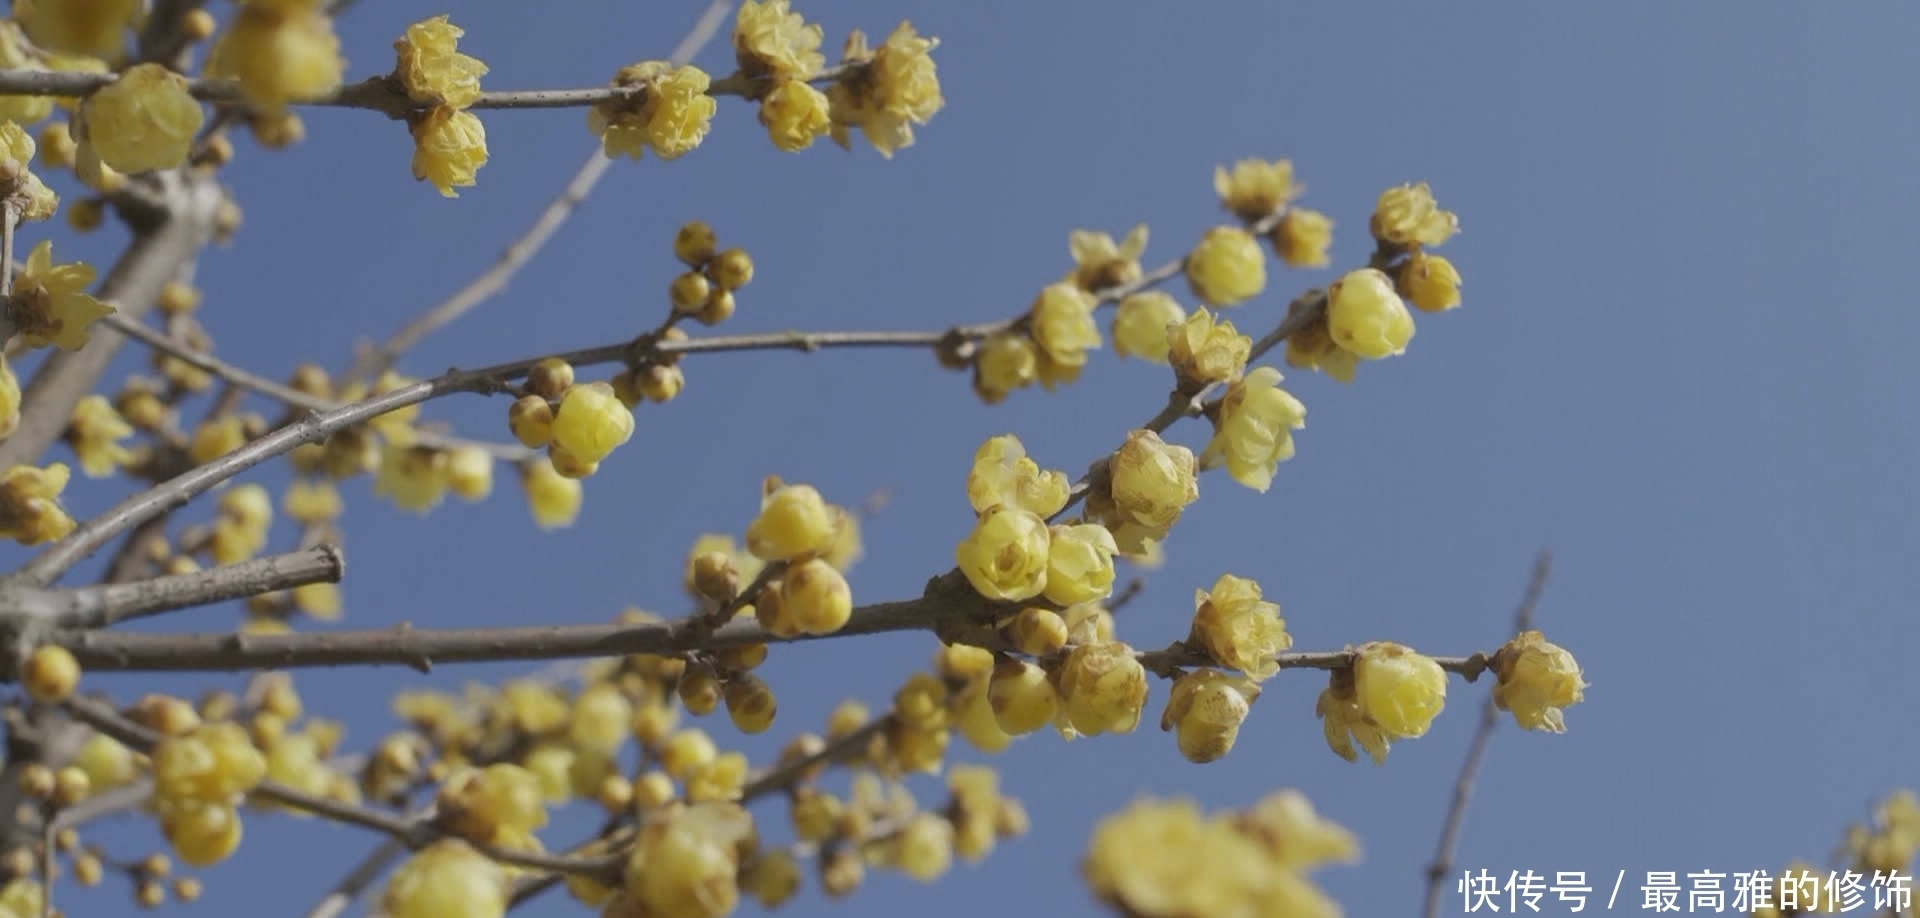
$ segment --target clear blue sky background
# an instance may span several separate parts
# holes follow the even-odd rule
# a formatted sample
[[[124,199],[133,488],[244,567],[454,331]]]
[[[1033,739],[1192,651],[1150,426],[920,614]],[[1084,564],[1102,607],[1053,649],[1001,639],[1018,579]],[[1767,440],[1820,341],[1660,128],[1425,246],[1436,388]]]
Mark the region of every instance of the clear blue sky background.
[[[1916,779],[1911,668],[1916,514],[1907,353],[1920,331],[1908,302],[1919,185],[1907,55],[1920,17],[1912,5],[1779,3],[1526,5],[953,3],[803,2],[827,27],[832,52],[851,26],[882,35],[904,15],[934,35],[948,108],[892,163],[865,149],[777,153],[739,100],[724,100],[708,145],[677,163],[623,163],[511,289],[407,358],[414,374],[620,340],[662,314],[674,228],[698,217],[753,253],[759,270],[728,330],[924,328],[1010,316],[1068,268],[1067,232],[1151,224],[1150,264],[1171,259],[1221,217],[1209,186],[1212,168],[1248,156],[1293,158],[1312,206],[1335,217],[1338,264],[1364,260],[1366,215],[1383,187],[1427,179],[1465,228],[1445,250],[1465,274],[1465,309],[1425,319],[1406,357],[1364,367],[1355,386],[1291,372],[1312,422],[1265,497],[1210,476],[1120,635],[1148,647],[1183,636],[1194,589],[1229,571],[1263,582],[1304,650],[1384,638],[1449,655],[1497,645],[1538,549],[1558,558],[1538,625],[1582,661],[1593,686],[1562,737],[1501,729],[1461,843],[1461,868],[1586,872],[1603,891],[1625,869],[1618,909],[1637,908],[1645,871],[1776,870],[1793,857],[1823,858],[1873,798]],[[677,614],[682,555],[699,532],[743,528],[767,473],[814,483],[841,502],[892,488],[853,583],[861,600],[902,599],[947,566],[970,521],[961,482],[982,438],[1015,431],[1042,461],[1075,474],[1163,403],[1167,373],[1105,354],[1075,386],[987,408],[922,352],[726,355],[690,360],[684,397],[640,412],[638,435],[588,483],[589,506],[575,529],[539,534],[506,475],[496,500],[415,519],[350,490],[350,626],[604,621],[629,604]],[[301,359],[342,366],[356,336],[386,334],[481,270],[550,198],[593,144],[578,110],[487,114],[492,161],[457,202],[409,180],[405,131],[366,112],[312,112],[305,145],[273,155],[244,142],[231,179],[248,211],[244,231],[202,263],[206,318],[225,356],[276,375]],[[1142,793],[1190,795],[1222,808],[1295,786],[1364,839],[1365,863],[1322,876],[1353,915],[1409,913],[1486,687],[1459,684],[1430,736],[1396,746],[1385,768],[1343,763],[1326,749],[1311,709],[1321,676],[1277,677],[1224,762],[1191,766],[1149,721],[1137,734],[1068,744],[1040,734],[996,759],[1033,816],[1033,834],[932,888],[878,875],[841,912],[861,915],[1094,914],[1075,867],[1094,820]],[[466,4],[456,14],[494,89],[597,85],[623,63],[668,54],[700,4],[572,0],[564,5]],[[207,915],[294,914],[374,842],[361,831],[261,815],[231,863],[208,874]],[[760,760],[847,695],[881,702],[935,647],[914,635],[777,648],[766,670],[782,701],[775,733],[745,744]],[[362,743],[392,728],[386,697],[430,682],[403,670],[303,674],[310,708],[344,718]],[[410,1],[360,4],[341,24],[355,79],[384,70],[403,25],[443,7]],[[1334,275],[1275,269],[1269,293],[1231,316],[1256,334],[1277,322],[1289,297]],[[504,437],[505,402],[470,398],[428,409],[475,434]],[[118,231],[76,242],[59,230],[56,251],[108,262]],[[181,615],[163,627],[218,631],[236,620],[230,607]],[[151,849],[158,835],[139,826],[100,834],[126,857]],[[100,678],[123,698],[205,681]],[[113,912],[121,893],[67,893],[69,914]],[[443,669],[433,682],[499,678],[523,666]],[[75,511],[104,509],[117,494],[78,487]],[[723,38],[698,61],[718,73],[732,65]],[[558,847],[587,821],[566,818],[548,840]],[[578,914],[557,896],[527,914]],[[1187,422],[1175,436],[1197,448],[1205,430]]]

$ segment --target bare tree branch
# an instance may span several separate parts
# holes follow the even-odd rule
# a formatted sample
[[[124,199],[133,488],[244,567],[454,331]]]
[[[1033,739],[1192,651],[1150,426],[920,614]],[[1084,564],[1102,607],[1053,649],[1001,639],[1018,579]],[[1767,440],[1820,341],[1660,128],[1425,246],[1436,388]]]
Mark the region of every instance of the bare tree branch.
[[[316,583],[338,583],[344,575],[344,557],[339,547],[325,544],[295,552],[254,559],[208,570],[127,583],[107,584],[48,594],[59,607],[54,619],[56,627],[84,629],[101,628],[132,619]]]
[[[1440,915],[1446,879],[1453,869],[1453,860],[1478,773],[1498,722],[1498,709],[1490,692],[1482,705],[1481,716],[1460,774],[1456,780],[1434,859],[1426,870],[1426,885],[1423,918],[1436,918]],[[1514,616],[1513,631],[1517,634],[1531,629],[1534,614],[1551,572],[1551,553],[1543,552],[1537,556],[1528,585]]]

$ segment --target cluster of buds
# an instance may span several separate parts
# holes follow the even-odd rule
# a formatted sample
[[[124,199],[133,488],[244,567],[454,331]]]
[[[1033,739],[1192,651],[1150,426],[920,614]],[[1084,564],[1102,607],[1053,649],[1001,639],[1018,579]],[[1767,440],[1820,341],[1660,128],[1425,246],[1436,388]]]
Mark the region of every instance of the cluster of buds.
[[[530,448],[545,448],[553,469],[565,478],[579,479],[591,476],[605,458],[631,438],[636,425],[631,406],[619,397],[613,384],[606,382],[576,382],[573,366],[560,358],[549,358],[534,365],[529,371],[524,384],[525,393],[509,407],[508,427],[520,443]]]
[[[691,317],[707,326],[715,326],[732,316],[736,309],[735,292],[747,285],[753,278],[754,266],[750,255],[742,248],[719,249],[717,236],[712,228],[703,222],[691,221],[682,226],[676,234],[673,244],[674,255],[688,270],[676,275],[669,286],[669,298],[674,315]]]

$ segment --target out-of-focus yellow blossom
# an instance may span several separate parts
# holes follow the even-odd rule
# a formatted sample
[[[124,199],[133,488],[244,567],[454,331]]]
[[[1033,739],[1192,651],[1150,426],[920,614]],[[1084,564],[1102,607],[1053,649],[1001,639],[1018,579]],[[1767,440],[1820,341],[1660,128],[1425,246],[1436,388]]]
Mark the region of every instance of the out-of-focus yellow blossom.
[[[410,131],[415,143],[411,164],[414,179],[429,181],[445,198],[459,197],[454,187],[472,187],[476,182],[477,171],[487,163],[489,156],[483,123],[473,113],[441,105],[411,119]]]
[[[1236,815],[1235,824],[1240,831],[1258,839],[1278,862],[1294,868],[1310,868],[1333,862],[1354,863],[1360,858],[1360,846],[1355,836],[1342,826],[1320,816],[1305,795],[1294,789],[1283,789],[1267,794],[1251,808]]]
[[[339,585],[332,583],[314,583],[304,585],[290,591],[294,607],[311,618],[322,621],[336,621],[340,619],[342,608],[342,597]]]
[[[18,379],[12,368],[10,361],[6,360],[4,354],[0,354],[0,440],[10,437],[18,428],[21,418],[20,412],[23,395]]]
[[[1130,646],[1118,641],[1078,646],[1071,650],[1054,673],[1054,681],[1062,703],[1062,713],[1074,732],[1084,737],[1108,733],[1130,733],[1136,728],[1148,694],[1147,673]]]
[[[1423,182],[1392,187],[1380,195],[1370,222],[1370,231],[1377,239],[1399,246],[1439,246],[1458,232],[1459,222],[1456,214],[1439,208],[1428,184]]]
[[[1093,317],[1096,301],[1082,289],[1066,283],[1057,283],[1045,287],[1032,303],[1028,313],[1033,337],[1047,363],[1056,367],[1079,368],[1087,362],[1088,352],[1101,346],[1101,336]]]
[[[92,479],[113,476],[119,466],[131,460],[131,454],[119,441],[132,436],[135,430],[119,414],[105,395],[91,394],[77,402],[65,433],[66,442],[74,451],[84,474]]]
[[[19,25],[11,20],[0,21],[0,68],[24,70],[35,72],[47,72],[50,68],[44,63]],[[0,120],[15,122],[23,126],[34,124],[49,117],[56,101],[51,96],[0,95]]]
[[[14,17],[37,46],[55,52],[106,59],[115,58],[125,50],[126,32],[142,14],[140,0],[19,0],[14,5]]]
[[[38,136],[38,143],[41,160],[45,165],[55,168],[72,168],[77,150],[77,142],[73,137],[69,123],[63,121],[49,124],[41,130]],[[20,164],[24,166],[26,161],[21,159]]]
[[[1116,353],[1122,357],[1137,356],[1154,363],[1168,364],[1171,345],[1170,327],[1186,321],[1187,313],[1172,296],[1162,291],[1148,290],[1129,295],[1118,302],[1111,330]]]
[[[832,542],[836,520],[831,507],[814,487],[803,484],[787,484],[774,476],[765,481],[760,512],[748,526],[745,535],[747,546],[754,556],[764,561],[789,561],[823,550]]]
[[[475,445],[456,446],[448,452],[448,479],[450,488],[456,496],[466,501],[472,502],[485,499],[492,492],[494,459],[485,448]]]
[[[767,93],[758,110],[758,120],[768,130],[769,138],[776,148],[786,152],[796,152],[809,148],[816,138],[827,135],[831,127],[830,104],[827,95],[801,80],[783,80]]]
[[[29,253],[24,269],[15,282],[13,296],[13,316],[19,336],[29,347],[44,347],[50,344],[64,351],[77,351],[87,343],[89,328],[94,322],[116,310],[84,292],[94,282],[95,270],[83,262],[55,265],[51,258],[51,240],[41,240]]]
[[[632,96],[596,104],[588,111],[589,130],[601,139],[606,156],[626,155],[638,161],[647,148],[664,161],[674,160],[698,147],[708,132],[718,104],[707,92],[711,84],[710,75],[693,65],[677,67],[662,61],[645,61],[620,69],[611,82],[612,87],[638,89]]]
[[[291,518],[303,524],[311,524],[334,521],[344,513],[344,503],[338,491],[330,481],[320,480],[296,479],[289,486],[281,502],[282,509]]]
[[[1326,320],[1330,339],[1341,348],[1363,359],[1375,360],[1402,354],[1416,331],[1412,315],[1394,289],[1392,282],[1384,272],[1373,268],[1363,268],[1348,273],[1329,287],[1327,293]]]
[[[1451,262],[1443,256],[1416,250],[1398,270],[1396,277],[1399,292],[1416,308],[1431,313],[1446,311],[1460,306],[1461,276]]]
[[[1291,268],[1324,268],[1331,262],[1329,252],[1332,242],[1333,221],[1325,214],[1305,208],[1290,208],[1270,233],[1269,238],[1279,258]]]
[[[1266,286],[1266,254],[1246,230],[1232,226],[1217,226],[1208,230],[1185,259],[1184,270],[1192,293],[1204,303],[1216,307],[1235,306],[1259,294]]]
[[[1149,232],[1145,223],[1133,227],[1118,244],[1109,233],[1086,230],[1073,230],[1069,236],[1069,251],[1075,262],[1075,269],[1067,276],[1067,281],[1092,294],[1138,282],[1142,273],[1140,259],[1148,242]]]
[[[1492,697],[1498,707],[1513,714],[1518,725],[1524,729],[1555,733],[1565,733],[1563,709],[1583,700],[1583,691],[1588,685],[1578,664],[1570,652],[1547,641],[1540,631],[1526,631],[1513,638],[1494,655],[1493,666],[1497,678]]]
[[[1035,513],[1012,506],[992,506],[981,514],[974,528],[956,547],[956,564],[974,589],[989,600],[1022,601],[1041,595],[1047,584],[1050,536],[1046,521]]]
[[[1127,914],[1147,918],[1186,918],[1190,916],[1243,916],[1247,918],[1338,918],[1341,909],[1296,868],[1276,858],[1258,836],[1238,828],[1239,820],[1227,815],[1206,817],[1192,801],[1141,799],[1121,813],[1106,818],[1096,827],[1081,870],[1095,895]]]
[[[511,885],[506,870],[502,866],[461,839],[447,837],[424,848],[396,869],[388,881],[380,903],[381,911],[391,918],[432,918],[444,915],[459,915],[471,918],[499,918],[506,913]]]
[[[1253,343],[1251,338],[1239,332],[1230,320],[1216,320],[1215,314],[1204,308],[1198,308],[1182,322],[1168,330],[1169,347],[1168,358],[1184,390],[1196,391],[1208,385],[1230,381],[1241,375],[1251,354]]]
[[[641,827],[625,869],[621,896],[631,897],[635,906],[629,911],[614,911],[610,905],[609,914],[639,914],[678,918],[722,918],[735,910],[739,895],[737,877],[743,852],[752,850],[753,820],[736,804],[725,801],[665,807],[649,815]]]
[[[385,445],[374,487],[374,495],[389,498],[397,508],[423,514],[437,506],[443,499],[450,483],[446,451],[437,448],[418,446],[402,446],[389,443]]]
[[[1345,385],[1353,381],[1360,357],[1340,347],[1332,340],[1326,319],[1323,317],[1297,330],[1287,338],[1283,361],[1290,367],[1317,371]]]
[[[1247,678],[1230,676],[1216,670],[1202,668],[1188,672],[1175,680],[1161,722],[1162,731],[1176,731],[1176,740],[1183,757],[1194,763],[1208,763],[1224,757],[1235,743],[1240,726],[1249,713],[1251,704],[1261,694],[1259,686]]]
[[[1331,751],[1349,762],[1356,761],[1355,743],[1365,750],[1377,767],[1384,764],[1391,742],[1383,730],[1368,719],[1357,698],[1354,677],[1351,670],[1339,669],[1330,674],[1329,686],[1316,699],[1315,714],[1323,720],[1323,733]]]
[[[1261,588],[1256,581],[1223,573],[1209,591],[1196,590],[1194,615],[1187,640],[1189,644],[1204,650],[1219,664],[1241,671],[1257,682],[1267,679],[1280,670],[1274,656],[1292,646],[1292,638],[1287,632],[1277,604],[1263,600]]]
[[[1119,550],[1112,533],[1101,524],[1053,526],[1049,546],[1048,571],[1043,595],[1052,602],[1065,606],[1102,599],[1111,594],[1115,573],[1113,557]]]
[[[1448,677],[1435,661],[1404,646],[1389,642],[1370,642],[1356,650],[1354,669],[1355,696],[1366,718],[1392,738],[1416,738],[1424,735],[1444,706]]]
[[[1072,485],[1063,471],[1042,469],[1029,456],[1017,435],[1005,434],[985,440],[975,454],[966,482],[968,500],[976,513],[983,513],[996,504],[1017,507],[1045,517],[1058,512],[1064,507]]]
[[[974,747],[990,754],[1004,751],[1011,744],[1013,737],[1000,727],[990,695],[990,676],[980,676],[969,681],[961,691],[954,703],[955,711],[954,729]]]
[[[522,463],[519,467],[519,479],[526,493],[531,511],[537,526],[544,530],[568,527],[577,519],[582,503],[582,486],[580,481],[563,477],[555,471],[551,462],[543,457]]]
[[[869,50],[865,33],[856,29],[849,34],[841,60],[854,68],[828,88],[833,120],[832,139],[845,150],[850,148],[850,129],[857,127],[876,151],[886,158],[914,143],[913,126],[925,124],[945,105],[931,51],[940,44],[937,38],[920,36],[909,22],[903,20],[878,49]]]
[[[189,93],[186,79],[158,64],[139,64],[123,72],[118,79],[86,98],[80,107],[78,124],[84,127],[77,155],[79,162],[96,155],[104,165],[125,174],[176,167],[185,161],[195,137],[205,121],[201,105]]]
[[[0,197],[7,198],[16,208],[20,221],[31,222],[48,219],[58,206],[58,196],[44,185],[40,178],[30,170],[37,146],[33,138],[20,126],[12,122],[0,122]]]
[[[741,74],[749,79],[782,81],[805,80],[823,68],[825,59],[819,49],[824,37],[822,26],[806,23],[804,16],[791,10],[789,0],[745,0],[737,15],[732,41]]]
[[[1040,666],[1024,660],[1008,658],[998,661],[989,682],[988,695],[998,726],[1009,735],[1018,736],[1033,732],[1054,721],[1058,708],[1058,697],[1046,673]]]
[[[294,9],[279,9],[254,2],[240,7],[236,16],[209,52],[205,70],[211,76],[235,79],[248,102],[267,110],[279,110],[294,102],[320,98],[339,88],[346,67],[331,17],[305,3]]]
[[[1214,433],[1199,458],[1204,466],[1223,461],[1230,476],[1238,483],[1263,493],[1269,488],[1278,464],[1293,457],[1295,449],[1291,431],[1305,428],[1306,408],[1299,400],[1278,385],[1283,376],[1274,368],[1262,365],[1231,385],[1214,420]]]
[[[475,58],[457,51],[457,42],[466,32],[459,27],[451,24],[447,15],[443,14],[411,24],[394,44],[396,55],[395,75],[412,100],[419,103],[465,109],[480,97],[480,78],[490,71],[488,66]]]
[[[1285,159],[1268,162],[1258,159],[1246,159],[1235,163],[1230,172],[1225,166],[1216,167],[1213,181],[1215,190],[1224,208],[1243,222],[1252,223],[1269,216],[1299,196],[1304,189],[1294,183],[1293,165]]]
[[[850,620],[853,606],[851,589],[843,573],[822,559],[814,558],[794,565],[788,569],[782,580],[781,598],[784,604],[784,612],[798,632],[803,634],[824,635],[836,632]]]
[[[837,506],[834,510],[834,536],[826,548],[821,551],[821,559],[842,572],[849,572],[851,568],[865,554],[859,515]]]
[[[1028,336],[1004,333],[989,336],[980,343],[974,364],[973,388],[982,401],[990,405],[999,403],[1014,391],[1034,384],[1039,378],[1041,355],[1038,346]]]
[[[31,546],[60,539],[72,532],[77,525],[60,504],[59,497],[70,479],[70,469],[63,463],[53,463],[42,469],[29,466],[15,466],[0,473],[0,538],[10,539],[22,545]]]

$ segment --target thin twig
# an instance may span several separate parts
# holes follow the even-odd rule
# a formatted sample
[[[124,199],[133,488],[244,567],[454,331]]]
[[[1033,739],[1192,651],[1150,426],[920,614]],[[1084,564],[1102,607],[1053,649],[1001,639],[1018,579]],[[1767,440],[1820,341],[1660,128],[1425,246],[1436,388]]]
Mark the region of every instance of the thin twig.
[[[326,544],[294,552],[255,559],[207,570],[127,583],[107,584],[51,593],[51,600],[61,606],[53,619],[57,627],[82,629],[103,628],[128,620],[317,583],[338,583],[344,575],[344,556],[337,546]]]
[[[1490,692],[1482,706],[1481,717],[1459,776],[1456,780],[1435,855],[1426,872],[1424,918],[1439,918],[1445,881],[1452,870],[1459,838],[1478,774],[1498,722],[1498,709]],[[1513,630],[1516,634],[1530,629],[1535,610],[1549,578],[1551,569],[1551,555],[1543,551],[1536,559],[1528,586],[1514,616]]]
[[[305,918],[338,918],[352,903],[369,890],[387,870],[409,853],[407,847],[398,840],[389,838],[379,844],[351,870],[317,903],[306,913]]]
[[[597,143],[590,155],[565,186],[561,194],[548,204],[523,234],[511,242],[494,263],[445,300],[421,314],[381,344],[362,353],[344,377],[349,382],[372,378],[392,366],[404,353],[434,331],[453,322],[489,298],[503,291],[510,279],[536,255],[594,189],[612,163]],[[712,0],[672,54],[669,62],[677,66],[689,63],[714,36],[732,7],[732,0]]]

